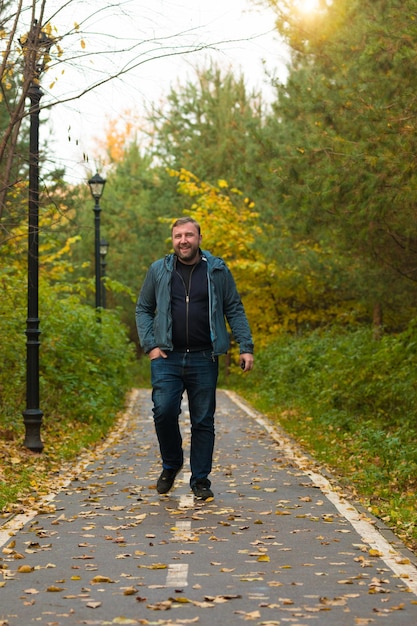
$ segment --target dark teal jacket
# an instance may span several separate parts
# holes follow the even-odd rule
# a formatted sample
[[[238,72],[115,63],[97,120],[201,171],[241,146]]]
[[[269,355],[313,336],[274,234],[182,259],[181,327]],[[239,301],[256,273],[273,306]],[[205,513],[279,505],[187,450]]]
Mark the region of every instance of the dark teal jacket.
[[[219,257],[215,257],[206,251],[202,251],[202,260],[207,263],[209,302],[210,330],[214,356],[226,353],[229,348],[230,340],[225,321],[229,324],[233,335],[240,348],[240,353],[253,353],[253,342],[249,325],[234,279],[225,262]],[[171,293],[171,279],[174,266],[174,254],[168,254],[163,258],[156,261],[149,268],[140,292],[136,307],[136,321],[140,342],[144,351],[148,352],[156,347],[168,352],[173,349],[172,338],[172,323],[170,299]]]

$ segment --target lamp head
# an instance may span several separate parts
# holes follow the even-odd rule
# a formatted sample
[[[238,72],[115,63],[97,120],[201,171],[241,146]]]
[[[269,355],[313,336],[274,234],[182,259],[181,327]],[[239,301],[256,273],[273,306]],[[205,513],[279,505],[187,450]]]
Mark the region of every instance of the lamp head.
[[[89,179],[88,183],[90,190],[92,196],[96,201],[100,199],[103,193],[106,180],[101,177],[97,172],[93,177]]]
[[[107,255],[109,246],[109,244],[103,237],[100,242],[100,254],[103,259],[106,255]]]

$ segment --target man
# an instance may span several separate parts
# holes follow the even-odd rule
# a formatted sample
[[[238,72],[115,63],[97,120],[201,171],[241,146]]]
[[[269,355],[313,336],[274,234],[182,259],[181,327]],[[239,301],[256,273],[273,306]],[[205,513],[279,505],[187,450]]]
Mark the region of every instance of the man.
[[[157,482],[158,494],[167,494],[183,464],[183,451],[179,420],[183,392],[187,391],[191,425],[191,440],[190,461],[191,473],[190,486],[197,499],[210,500],[214,498],[209,477],[211,473],[215,434],[214,421],[218,372],[218,356],[227,352],[229,345],[229,337],[225,322],[226,318],[240,349],[239,365],[245,372],[253,368],[253,344],[249,325],[232,274],[222,259],[200,249],[202,238],[199,224],[188,216],[174,221],[171,231],[174,252],[155,262],[150,266],[137,301],[136,320],[141,346],[150,357],[154,423],[162,459],[162,472]]]

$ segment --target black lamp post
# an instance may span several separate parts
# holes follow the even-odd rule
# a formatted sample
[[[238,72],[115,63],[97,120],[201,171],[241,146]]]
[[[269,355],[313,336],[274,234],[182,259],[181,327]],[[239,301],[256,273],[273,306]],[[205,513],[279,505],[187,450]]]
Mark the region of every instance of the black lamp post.
[[[91,194],[95,201],[94,212],[95,240],[95,305],[98,312],[102,306],[101,297],[101,283],[100,260],[100,218],[101,208],[99,202],[104,190],[106,180],[101,177],[97,172],[88,182]],[[96,320],[100,321],[100,316],[98,316]]]
[[[106,307],[106,289],[104,279],[106,274],[105,269],[106,271],[106,256],[108,252],[109,244],[103,237],[100,242],[100,247],[101,269],[101,273],[102,295],[102,308],[105,309]]]
[[[39,357],[40,335],[38,311],[39,276],[39,126],[40,100],[43,94],[39,86],[39,78],[45,67],[50,49],[54,42],[41,29],[38,23],[35,19],[27,36],[21,38],[20,42],[25,54],[25,74],[30,80],[30,84],[27,94],[30,100],[29,174],[28,225],[28,284],[27,319],[26,334],[27,338],[26,379],[26,408],[23,412],[25,431],[24,446],[35,452],[41,452],[44,446],[40,435],[43,413],[39,406]]]

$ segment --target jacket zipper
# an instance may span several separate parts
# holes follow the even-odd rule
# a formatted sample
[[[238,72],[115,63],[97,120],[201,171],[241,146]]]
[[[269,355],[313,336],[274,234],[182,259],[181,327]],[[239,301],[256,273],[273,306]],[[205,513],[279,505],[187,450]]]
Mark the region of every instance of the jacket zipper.
[[[185,292],[186,312],[186,321],[185,319],[186,327],[186,332],[187,352],[189,349],[188,345],[189,341],[189,307],[190,299],[191,281],[192,275],[196,266],[194,264],[189,275],[188,284],[188,288],[181,274],[177,271],[180,277],[184,287]]]

